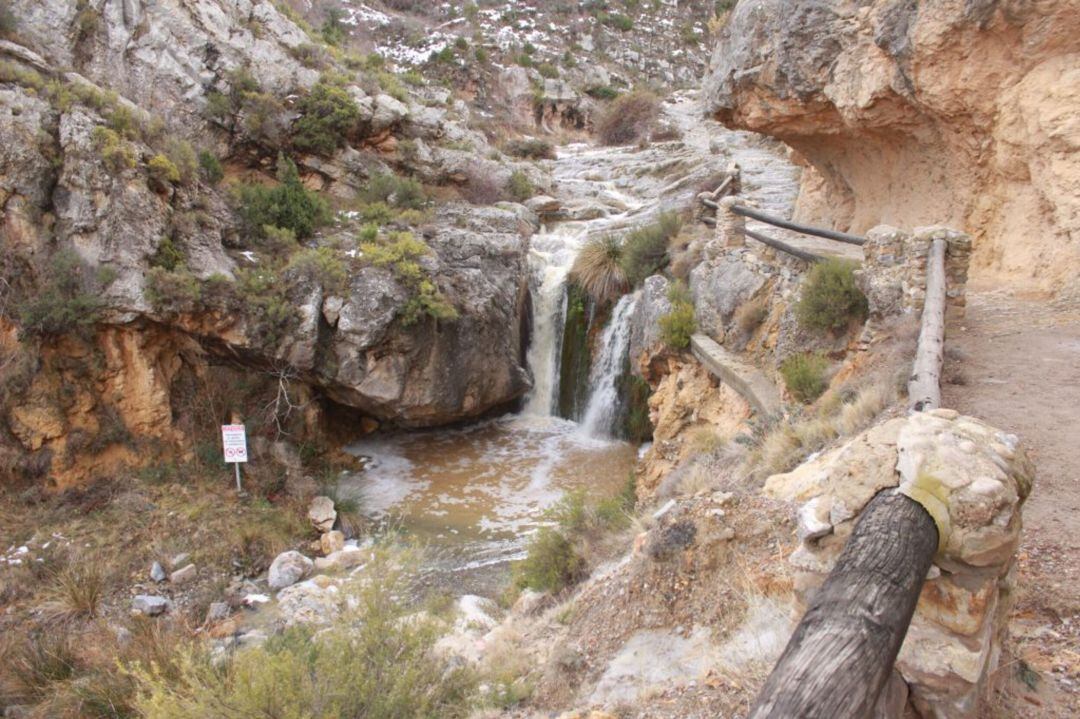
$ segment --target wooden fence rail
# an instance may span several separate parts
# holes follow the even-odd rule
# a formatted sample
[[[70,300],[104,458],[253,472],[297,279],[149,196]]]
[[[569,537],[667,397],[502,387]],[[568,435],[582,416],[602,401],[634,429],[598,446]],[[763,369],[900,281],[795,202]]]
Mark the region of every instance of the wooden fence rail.
[[[811,719],[853,719],[871,716],[889,678],[909,626],[939,540],[937,525],[922,504],[894,490],[883,490],[863,510],[841,554],[821,588],[813,596],[807,610],[755,701],[748,719],[806,718]],[[909,390],[912,411],[929,411],[940,406],[940,378],[943,354],[946,293],[945,268],[946,240],[934,239],[927,257],[926,291],[920,335]]]
[[[844,243],[860,246],[864,245],[866,240],[862,237],[837,231],[800,224],[755,210],[742,205],[734,205],[730,210],[736,214],[762,222],[801,233],[825,238]]]

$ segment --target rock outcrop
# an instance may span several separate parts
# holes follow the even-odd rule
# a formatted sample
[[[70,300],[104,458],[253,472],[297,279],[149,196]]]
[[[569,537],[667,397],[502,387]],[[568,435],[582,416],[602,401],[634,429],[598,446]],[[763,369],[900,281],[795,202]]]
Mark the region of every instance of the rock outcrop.
[[[905,228],[942,223],[965,230],[974,238],[973,279],[986,283],[1002,277],[1017,285],[1054,290],[1073,283],[1080,260],[1080,131],[1074,112],[1080,101],[1080,16],[1070,0],[1023,3],[998,1],[921,3],[892,0],[857,3],[846,0],[763,0],[737,4],[719,38],[705,86],[707,110],[726,124],[779,137],[808,159],[798,211],[801,219],[862,232],[881,222]]]

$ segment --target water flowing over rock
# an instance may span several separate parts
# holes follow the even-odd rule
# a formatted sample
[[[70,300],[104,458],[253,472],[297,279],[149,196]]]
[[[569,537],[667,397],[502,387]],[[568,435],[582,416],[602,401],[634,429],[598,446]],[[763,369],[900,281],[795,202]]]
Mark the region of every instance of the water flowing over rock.
[[[631,318],[635,310],[637,296],[632,294],[621,297],[612,311],[611,317],[600,339],[600,351],[590,377],[591,394],[581,424],[582,430],[589,436],[608,436],[614,431],[614,423],[619,412],[621,401],[618,391],[618,381],[626,369],[631,330]]]
[[[727,124],[776,136],[800,152],[812,165],[803,177],[799,219],[861,232],[882,222],[905,228],[942,223],[968,231],[974,238],[973,273],[989,281],[999,278],[1053,290],[1074,283],[1080,256],[1077,234],[1080,230],[1080,164],[1080,131],[1073,119],[1080,95],[1080,17],[1069,0],[1038,3],[964,2],[917,3],[882,0],[859,4],[836,0],[768,0],[738,3],[718,39],[704,91],[709,112]]]

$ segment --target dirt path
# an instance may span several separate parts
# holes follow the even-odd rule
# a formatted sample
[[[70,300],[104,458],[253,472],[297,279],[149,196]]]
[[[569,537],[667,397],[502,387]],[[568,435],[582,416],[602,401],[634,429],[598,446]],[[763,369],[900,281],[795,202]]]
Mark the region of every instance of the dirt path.
[[[1020,436],[1037,466],[1036,486],[1024,509],[1024,529],[1019,564],[1017,601],[1011,617],[1011,656],[1003,659],[999,678],[1002,705],[992,716],[1080,716],[1080,301],[1027,301],[996,292],[969,293],[967,316],[949,328],[944,394],[945,404]]]

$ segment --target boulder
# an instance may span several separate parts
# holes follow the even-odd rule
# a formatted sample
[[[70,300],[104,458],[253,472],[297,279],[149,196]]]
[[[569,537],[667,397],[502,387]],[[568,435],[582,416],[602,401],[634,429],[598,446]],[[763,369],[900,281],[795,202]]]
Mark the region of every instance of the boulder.
[[[390,95],[381,94],[374,97],[374,107],[371,122],[371,129],[374,134],[387,130],[400,122],[409,115],[409,111],[407,106]]]
[[[157,616],[166,612],[170,605],[170,601],[165,597],[153,595],[136,595],[132,601],[132,610],[137,613],[147,616]]]
[[[332,529],[337,517],[333,500],[328,497],[319,495],[313,498],[309,506],[308,513],[308,517],[315,529],[323,533],[328,532]]]
[[[323,534],[320,538],[320,548],[324,556],[328,556],[343,549],[345,545],[345,536],[341,531],[333,530]]]
[[[271,589],[279,590],[291,586],[310,574],[313,568],[312,561],[297,551],[287,551],[277,556],[272,563],[268,571],[268,584]]]
[[[345,568],[351,568],[359,565],[363,563],[368,554],[358,547],[345,547],[324,557],[315,558],[314,564],[317,569],[322,570]]]

